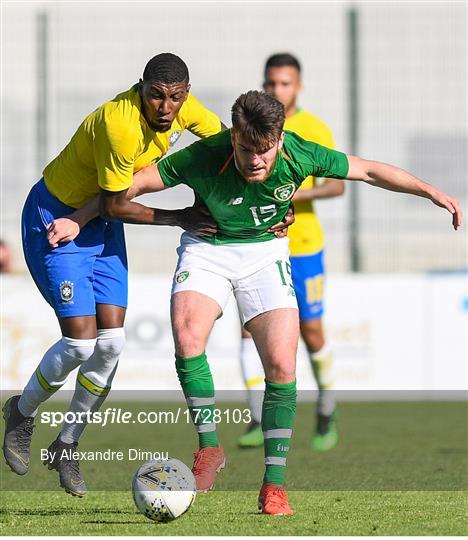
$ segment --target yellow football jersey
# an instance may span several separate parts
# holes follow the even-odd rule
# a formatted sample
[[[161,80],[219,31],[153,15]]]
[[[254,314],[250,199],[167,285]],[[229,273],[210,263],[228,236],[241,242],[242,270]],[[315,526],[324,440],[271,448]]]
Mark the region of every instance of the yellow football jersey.
[[[324,245],[324,237],[322,228],[319,220],[313,209],[313,204],[309,201],[300,201],[294,203],[295,215],[295,223],[289,228],[288,235],[290,242],[290,251],[292,256],[297,255],[306,255],[315,253],[323,249]],[[305,111],[299,109],[294,115],[286,119],[284,129],[295,132],[303,138],[329,148],[334,149],[335,147],[333,135],[329,127],[325,123],[315,116]],[[300,189],[309,189],[313,187],[315,182],[315,177],[308,177],[302,184]]]
[[[133,182],[133,173],[159,160],[178,139],[186,128],[196,135],[203,138],[218,133],[221,129],[221,122],[218,116],[204,107],[195,97],[190,94],[167,132],[161,133],[153,131],[148,125],[141,111],[141,100],[135,85],[129,90],[118,95],[98,108],[85,119],[73,136],[70,142],[61,152],[44,170],[43,174],[48,190],[63,203],[75,208],[82,207],[96,196],[101,188],[110,191],[121,191],[131,186]]]

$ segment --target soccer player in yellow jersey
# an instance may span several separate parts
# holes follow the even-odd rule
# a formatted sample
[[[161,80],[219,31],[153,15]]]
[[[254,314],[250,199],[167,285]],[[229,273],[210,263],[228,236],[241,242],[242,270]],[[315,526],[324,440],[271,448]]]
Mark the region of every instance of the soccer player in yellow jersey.
[[[317,450],[329,450],[336,445],[338,438],[334,417],[335,403],[331,389],[333,382],[333,357],[330,344],[325,338],[322,321],[324,280],[324,238],[321,225],[313,205],[313,200],[341,196],[344,191],[344,183],[336,179],[327,178],[319,185],[314,177],[308,177],[294,196],[295,222],[289,229],[291,272],[299,308],[301,334],[307,348],[319,392],[315,432],[312,441],[312,447]],[[335,148],[333,135],[329,127],[320,119],[298,107],[297,100],[302,88],[300,62],[290,53],[273,54],[267,61],[264,72],[264,90],[272,95],[284,105],[286,114],[285,129],[296,133],[305,139],[333,149]],[[261,428],[261,407],[264,383],[264,371],[252,337],[243,328],[241,348],[241,363],[253,420],[247,432],[238,440],[240,448],[263,445],[263,434]]]
[[[82,421],[86,412],[98,410],[109,392],[125,340],[123,325],[127,303],[127,261],[122,220],[140,220],[157,225],[176,225],[201,235],[215,232],[215,224],[203,211],[192,209],[169,211],[150,208],[126,199],[124,194],[133,183],[133,175],[163,157],[185,129],[203,138],[218,133],[223,127],[219,117],[207,109],[190,94],[189,73],[183,60],[169,52],[152,57],[146,66],[141,81],[87,115],[68,144],[44,170],[43,177],[31,190],[23,209],[22,228],[24,255],[31,274],[41,293],[54,310],[63,336],[46,352],[22,393],[9,399],[3,407],[6,427],[3,451],[8,465],[16,474],[25,475],[29,466],[31,438],[38,407],[64,384],[70,372],[78,368],[76,387],[69,409],[79,421],[65,423],[57,439],[49,446],[46,464],[59,472],[61,486],[72,495],[83,496],[87,491],[76,459],[60,459],[63,450],[75,450],[86,423]],[[81,227],[74,211],[100,200],[104,214],[116,219],[112,221],[97,217]],[[70,235],[60,234],[64,226],[70,229]]]

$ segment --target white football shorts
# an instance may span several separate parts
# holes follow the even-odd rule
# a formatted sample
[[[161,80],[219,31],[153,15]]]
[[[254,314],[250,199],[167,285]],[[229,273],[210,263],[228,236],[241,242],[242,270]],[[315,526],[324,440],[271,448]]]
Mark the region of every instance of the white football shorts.
[[[263,242],[236,244],[212,244],[186,232],[181,236],[181,244],[177,250],[179,257],[173,281],[172,294],[184,291],[195,291],[205,295],[216,301],[223,312],[232,292],[235,296],[241,318],[243,324],[262,313],[281,308],[298,308],[291,277],[291,268],[289,260],[288,237]]]

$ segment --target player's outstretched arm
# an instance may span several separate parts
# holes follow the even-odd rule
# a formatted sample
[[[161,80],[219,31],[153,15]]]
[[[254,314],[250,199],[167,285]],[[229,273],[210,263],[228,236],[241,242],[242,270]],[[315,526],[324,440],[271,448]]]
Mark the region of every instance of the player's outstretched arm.
[[[462,213],[458,201],[454,198],[440,191],[435,187],[421,180],[407,172],[394,166],[380,162],[365,160],[355,156],[347,155],[349,166],[347,178],[351,180],[359,180],[367,183],[387,190],[411,194],[430,199],[436,205],[449,211],[452,215],[452,223],[455,230],[457,230],[461,227]]]
[[[52,248],[58,247],[60,243],[67,242],[75,239],[86,224],[102,213],[110,219],[118,219],[131,223],[140,223],[158,225],[171,225],[178,226],[201,235],[210,235],[216,232],[216,225],[206,208],[198,206],[177,210],[164,210],[147,207],[138,203],[131,203],[132,199],[146,193],[150,193],[160,191],[166,188],[161,179],[156,164],[144,168],[135,174],[133,184],[129,189],[122,192],[112,192],[104,191],[84,206],[71,214],[55,220],[48,226],[48,240]],[[130,203],[129,207],[126,203]]]

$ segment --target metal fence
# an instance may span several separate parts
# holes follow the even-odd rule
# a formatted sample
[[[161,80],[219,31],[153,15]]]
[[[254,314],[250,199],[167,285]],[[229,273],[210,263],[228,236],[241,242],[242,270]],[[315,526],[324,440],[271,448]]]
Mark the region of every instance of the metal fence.
[[[190,68],[193,93],[229,124],[229,106],[242,91],[261,86],[263,63],[270,53],[287,50],[296,54],[302,60],[304,89],[300,105],[318,115],[332,127],[339,150],[350,151],[349,50],[348,14],[351,7],[357,12],[358,112],[355,126],[360,156],[397,164],[460,198],[466,209],[467,196],[467,7],[465,2],[370,2],[362,3],[330,2],[192,2],[3,2],[2,7],[2,167],[2,234],[16,251],[16,267],[22,268],[19,234],[19,217],[22,204],[31,185],[40,177],[43,166],[63,148],[83,118],[96,107],[137,81],[147,60],[158,52],[170,51],[183,56]],[[426,201],[358,185],[359,245],[363,271],[408,271],[449,270],[467,267],[466,234],[451,231],[449,217]],[[171,271],[180,230],[126,226],[131,269],[142,271]],[[350,202],[349,191],[343,198],[319,202],[316,207],[324,225],[327,239],[328,268],[334,272],[348,272],[351,264],[349,245]],[[178,207],[191,203],[192,194],[182,187],[146,198],[155,206]],[[182,145],[192,140],[190,136],[183,137]]]

